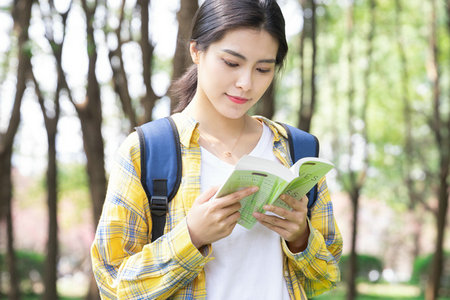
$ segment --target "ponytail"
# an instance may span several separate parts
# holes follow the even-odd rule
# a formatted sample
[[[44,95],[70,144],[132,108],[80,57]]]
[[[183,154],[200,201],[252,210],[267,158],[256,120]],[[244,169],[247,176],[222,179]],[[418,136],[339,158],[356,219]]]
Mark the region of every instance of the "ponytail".
[[[191,101],[196,93],[197,85],[197,65],[193,63],[186,71],[182,76],[173,83],[171,90],[171,94],[174,101],[178,102],[173,112],[175,113],[183,111]]]

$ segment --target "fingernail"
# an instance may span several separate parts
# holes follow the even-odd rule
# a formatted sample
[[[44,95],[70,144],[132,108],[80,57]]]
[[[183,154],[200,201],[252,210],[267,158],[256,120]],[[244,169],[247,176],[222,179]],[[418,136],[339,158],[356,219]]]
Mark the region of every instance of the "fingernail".
[[[258,187],[256,186],[255,186],[251,188],[251,192],[254,192],[258,191]]]

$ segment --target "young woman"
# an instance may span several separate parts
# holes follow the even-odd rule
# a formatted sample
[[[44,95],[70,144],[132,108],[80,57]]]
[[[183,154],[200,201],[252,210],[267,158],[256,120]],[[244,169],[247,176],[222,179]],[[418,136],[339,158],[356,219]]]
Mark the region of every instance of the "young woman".
[[[262,96],[271,83],[275,73],[282,64],[287,51],[283,16],[275,0],[206,0],[199,9],[194,20],[190,45],[190,52],[194,64],[177,84],[180,101],[179,112],[172,116],[179,131],[182,151],[182,182],[177,194],[170,204],[163,236],[151,243],[151,216],[147,199],[140,182],[140,160],[139,141],[136,133],[132,133],[120,147],[117,160],[110,176],[107,197],[92,249],[93,268],[102,299],[304,299],[332,288],[340,278],[338,263],[342,247],[342,240],[333,215],[332,207],[324,178],[319,182],[318,197],[309,220],[307,216],[307,198],[295,199],[287,195],[280,196],[293,210],[266,205],[267,214],[253,214],[259,222],[253,229],[248,230],[236,224],[239,218],[240,200],[256,191],[255,186],[209,201],[238,161],[245,154],[267,158],[288,166],[292,164],[284,128],[262,117],[250,117],[246,113]]]

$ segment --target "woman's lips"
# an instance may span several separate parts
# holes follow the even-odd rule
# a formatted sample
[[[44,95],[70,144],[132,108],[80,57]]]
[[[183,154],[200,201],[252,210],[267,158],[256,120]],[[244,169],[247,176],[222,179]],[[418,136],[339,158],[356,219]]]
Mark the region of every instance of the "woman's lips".
[[[226,94],[227,97],[233,102],[239,104],[243,104],[249,101],[250,100],[246,98],[236,97],[238,96],[233,96]]]

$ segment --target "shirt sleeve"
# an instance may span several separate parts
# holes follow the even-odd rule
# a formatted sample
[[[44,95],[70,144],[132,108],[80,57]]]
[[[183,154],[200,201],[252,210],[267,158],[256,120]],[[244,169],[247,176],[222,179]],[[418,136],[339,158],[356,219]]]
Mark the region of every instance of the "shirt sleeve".
[[[319,181],[318,188],[318,197],[316,202],[311,211],[311,220],[308,220],[310,231],[307,248],[303,251],[295,254],[290,251],[286,242],[282,238],[282,247],[287,259],[289,276],[295,276],[300,282],[309,298],[320,294],[330,289],[335,287],[340,280],[340,272],[338,264],[342,251],[343,242],[340,232],[335,220],[331,201],[325,179],[324,177]]]
[[[140,182],[140,153],[138,137],[136,133],[132,133],[120,147],[110,175],[107,193],[102,213],[91,249],[92,266],[100,294],[102,299],[155,299],[166,298],[195,279],[209,260],[210,247],[203,254],[192,244],[185,219],[175,226],[175,228],[150,244],[151,222],[147,198]]]

